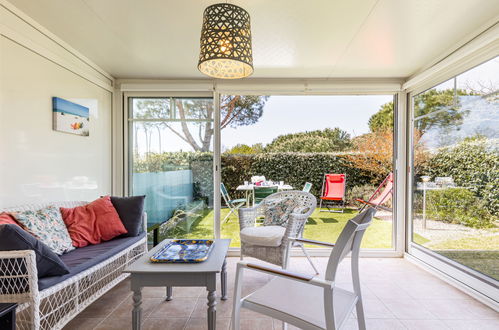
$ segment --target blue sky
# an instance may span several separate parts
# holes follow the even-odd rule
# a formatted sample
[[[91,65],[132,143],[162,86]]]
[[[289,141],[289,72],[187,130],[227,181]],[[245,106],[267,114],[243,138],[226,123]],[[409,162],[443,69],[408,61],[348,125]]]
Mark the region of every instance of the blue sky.
[[[394,100],[392,95],[332,96],[271,96],[266,103],[263,115],[257,123],[253,125],[234,128],[228,127],[222,130],[222,151],[238,144],[243,144],[268,143],[278,136],[284,134],[338,127],[350,133],[352,137],[369,132],[368,119],[379,110],[381,105]]]

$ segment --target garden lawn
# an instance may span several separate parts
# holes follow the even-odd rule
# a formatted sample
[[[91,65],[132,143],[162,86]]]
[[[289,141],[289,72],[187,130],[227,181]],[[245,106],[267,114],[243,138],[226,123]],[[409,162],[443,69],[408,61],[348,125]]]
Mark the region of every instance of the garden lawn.
[[[320,212],[317,208],[308,221],[305,227],[304,237],[311,239],[334,243],[348,220],[355,216],[358,212],[353,209],[345,209],[345,213],[340,213]],[[362,247],[374,249],[391,248],[392,244],[392,222],[384,220],[375,219],[373,223],[367,230],[362,243]],[[175,238],[213,238],[213,211],[210,211],[193,225],[190,233],[186,234],[177,234]],[[238,218],[233,215],[225,222],[221,223],[221,238],[231,238],[231,247],[240,247],[239,228]],[[226,215],[229,209],[221,209],[221,216],[222,220]]]

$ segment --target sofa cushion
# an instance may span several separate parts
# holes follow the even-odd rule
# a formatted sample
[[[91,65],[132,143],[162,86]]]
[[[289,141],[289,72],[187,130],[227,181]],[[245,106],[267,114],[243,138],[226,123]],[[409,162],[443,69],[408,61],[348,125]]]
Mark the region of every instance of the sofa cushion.
[[[127,231],[120,219],[118,214],[112,203],[109,196],[105,196],[85,205],[72,208],[60,208],[64,222],[67,227],[73,243],[74,247],[84,247],[90,244],[98,244],[104,241],[110,240],[122,234],[126,234]]]
[[[117,197],[112,196],[111,201],[128,233],[123,236],[137,236],[142,230],[142,219],[143,215],[144,203],[145,196]]]
[[[39,278],[47,276],[61,275],[68,274],[69,270],[62,260],[46,245],[16,224],[4,224],[0,226],[0,251],[27,250],[31,250],[35,251],[37,271]]]
[[[247,227],[240,231],[240,237],[241,241],[247,244],[263,246],[276,247],[280,245],[285,232],[286,228],[281,226],[261,226],[257,227]]]
[[[59,255],[74,249],[71,238],[65,225],[60,212],[55,206],[48,206],[38,210],[31,210],[15,212],[12,213],[18,222],[22,223],[26,227],[29,232],[38,237],[40,241],[47,245],[52,251]]]
[[[21,225],[20,223],[16,221],[15,217],[11,214],[9,213],[4,212],[0,213],[0,225],[5,224],[11,224],[20,226]],[[23,225],[22,227],[24,227]]]
[[[40,278],[38,282],[39,289],[40,291],[57,284],[78,274],[106,260],[141,240],[147,235],[143,231],[139,236],[118,238],[95,245],[89,245],[85,247],[75,249],[75,250],[61,256],[61,260],[68,266],[70,273],[62,276],[52,276]]]
[[[283,198],[268,199],[264,201],[264,213],[265,217],[263,221],[264,226],[276,225],[281,226],[286,226],[289,216],[297,206],[297,203],[294,198],[290,197],[285,197]]]

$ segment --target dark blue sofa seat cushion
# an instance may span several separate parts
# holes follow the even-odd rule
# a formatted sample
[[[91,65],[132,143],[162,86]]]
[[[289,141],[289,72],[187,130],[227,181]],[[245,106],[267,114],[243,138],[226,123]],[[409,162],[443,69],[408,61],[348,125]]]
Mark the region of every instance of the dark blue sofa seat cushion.
[[[86,270],[106,260],[127,248],[145,237],[146,233],[141,233],[139,236],[118,238],[95,245],[91,245],[76,249],[68,253],[59,256],[69,269],[69,274],[61,276],[53,276],[40,278],[38,282],[39,289],[40,291],[57,284]]]

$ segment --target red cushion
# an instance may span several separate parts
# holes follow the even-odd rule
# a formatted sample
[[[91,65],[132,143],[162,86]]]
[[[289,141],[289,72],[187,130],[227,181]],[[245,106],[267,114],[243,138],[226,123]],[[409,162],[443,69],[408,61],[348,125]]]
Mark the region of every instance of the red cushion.
[[[11,214],[3,212],[4,213],[0,213],[0,224],[12,224],[19,225],[19,224]]]
[[[72,242],[75,247],[83,247],[92,244],[98,244],[104,241],[110,240],[122,234],[126,234],[127,231],[120,219],[118,214],[110,200],[110,196],[105,196],[94,201],[86,205],[73,208],[60,208],[63,219],[68,229]]]
[[[17,225],[34,236],[37,237],[36,235],[35,235],[31,232],[21,223],[16,220],[14,215],[10,213],[5,212],[1,212],[3,213],[0,213],[0,225],[3,224],[13,224]]]

